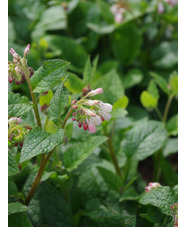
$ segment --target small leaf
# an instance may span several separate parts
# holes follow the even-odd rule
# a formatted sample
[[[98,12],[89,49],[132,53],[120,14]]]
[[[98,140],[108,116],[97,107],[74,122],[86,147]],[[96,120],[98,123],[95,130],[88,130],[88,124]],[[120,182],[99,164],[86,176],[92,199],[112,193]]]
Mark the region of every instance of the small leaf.
[[[170,78],[169,83],[171,88],[172,94],[173,95],[178,95],[178,76],[177,72],[173,72],[170,76]]]
[[[20,172],[17,164],[15,159],[14,158],[11,154],[12,153],[8,152],[8,176],[12,176],[18,174]]]
[[[168,135],[171,136],[177,136],[178,134],[178,114],[175,115],[171,118],[169,120],[166,126],[166,127],[168,131]]]
[[[45,61],[41,67],[37,70],[31,78],[31,84],[34,89],[33,91],[36,92],[40,92],[38,93],[44,92],[50,90],[59,83],[61,82],[61,78],[65,76],[66,75],[66,71],[69,66],[69,64],[68,62],[63,60],[55,59],[56,60],[51,60]]]
[[[83,80],[85,84],[90,84],[91,80],[92,69],[90,59],[90,55],[87,59],[86,63],[85,64],[83,75]]]
[[[113,106],[113,110],[119,108],[123,108],[124,110],[127,106],[129,101],[127,97],[128,96],[123,96],[123,97],[116,101]]]
[[[39,154],[45,153],[46,154],[47,154],[54,148],[58,145],[62,143],[64,135],[64,131],[62,129],[58,129],[58,130],[55,134],[51,134],[45,131],[40,128],[36,127],[28,133],[24,141],[23,147],[21,151],[20,163],[21,163]]]
[[[172,215],[171,207],[169,207],[178,201],[177,196],[172,188],[171,188],[167,186],[162,186],[155,189],[153,189],[147,193],[145,193],[143,197],[139,200],[139,204],[140,203],[144,205],[148,205],[150,204],[160,209],[161,212],[168,215]]]
[[[145,108],[150,109],[148,110],[155,109],[157,106],[158,102],[156,98],[148,92],[147,91],[143,91],[140,97],[140,100],[142,104]]]
[[[125,137],[122,141],[121,143],[121,147],[125,154],[129,157],[135,156],[134,157],[134,159],[138,160],[142,160],[151,155],[158,150],[163,146],[167,137],[167,134],[163,123],[156,121],[146,121],[148,122],[143,122],[135,126],[127,132]]]
[[[155,82],[153,81],[155,80],[151,80],[148,86],[147,91],[154,97],[158,100],[159,98],[159,94],[158,89]]]
[[[8,206],[8,215],[15,213],[17,213],[24,212],[28,210],[28,207],[18,202],[14,203],[9,203]]]
[[[63,86],[63,83],[61,83],[54,95],[50,103],[50,105],[47,111],[49,118],[53,119],[56,118],[60,117],[65,111],[65,109],[69,102],[69,92],[67,88]]]
[[[109,24],[113,24],[114,22],[114,17],[111,11],[110,10],[110,5],[106,2],[102,0],[99,0],[97,1],[101,12],[102,17],[104,18],[105,22]]]
[[[138,84],[142,81],[143,77],[143,75],[142,71],[138,70],[140,69],[135,68],[130,70],[129,70],[125,76],[124,78],[123,76],[123,85],[125,89],[131,88],[132,87]]]
[[[112,189],[116,191],[119,191],[122,186],[123,185],[120,177],[116,174],[112,172],[112,171],[102,167],[97,167],[97,168],[99,172],[103,178],[106,184]]]
[[[158,85],[165,93],[169,95],[170,92],[168,88],[168,84],[166,80],[161,76],[156,73],[151,72],[150,74],[154,79],[155,81]]]
[[[87,86],[86,85],[79,77],[72,73],[69,73],[69,74],[68,78],[64,81],[64,85],[66,86],[71,93],[78,93],[82,92],[83,87]]]
[[[169,138],[167,141],[165,146],[163,152],[164,157],[168,157],[170,154],[177,153],[178,149],[178,138]]]
[[[127,188],[126,191],[125,189],[121,196],[119,201],[121,202],[127,200],[137,200],[141,197],[140,196],[134,189],[135,188],[129,187],[131,188]]]
[[[95,136],[90,138],[85,142],[83,142],[77,143],[68,149],[64,154],[63,159],[63,163],[66,169],[67,168],[69,172],[70,171],[75,168],[85,160],[94,150],[94,149],[107,140],[107,137],[103,136]]]
[[[18,93],[14,94],[13,92],[9,92],[8,95],[8,115],[12,117],[20,116],[26,113],[32,108],[32,104],[30,103],[28,98],[26,96],[22,96],[19,94]]]

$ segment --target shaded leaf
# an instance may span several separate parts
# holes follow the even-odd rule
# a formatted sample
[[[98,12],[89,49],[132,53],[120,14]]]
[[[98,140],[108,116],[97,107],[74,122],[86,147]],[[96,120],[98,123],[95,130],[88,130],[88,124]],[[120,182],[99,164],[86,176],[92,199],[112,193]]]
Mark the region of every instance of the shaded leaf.
[[[8,176],[12,176],[19,173],[20,172],[17,164],[15,159],[14,158],[11,154],[12,153],[8,152]]]

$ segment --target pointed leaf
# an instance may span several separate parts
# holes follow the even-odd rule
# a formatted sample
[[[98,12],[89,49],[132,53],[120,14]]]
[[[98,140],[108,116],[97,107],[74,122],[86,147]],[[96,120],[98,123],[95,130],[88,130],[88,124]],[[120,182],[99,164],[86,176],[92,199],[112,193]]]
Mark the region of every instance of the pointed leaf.
[[[33,91],[36,92],[44,92],[50,90],[60,82],[61,82],[61,78],[65,76],[66,75],[66,71],[69,66],[70,63],[66,61],[57,59],[53,60],[51,60],[45,61],[41,67],[37,70],[31,78],[31,84],[34,89]]]
[[[9,203],[8,206],[8,213],[9,215],[14,213],[18,213],[22,212],[27,211],[28,207],[18,202],[14,203]]]
[[[15,159],[14,158],[9,151],[8,156],[8,176],[12,176],[18,174],[20,172],[17,164]]]
[[[61,83],[54,95],[50,103],[50,105],[47,111],[49,118],[53,119],[56,118],[60,117],[65,111],[65,107],[68,105],[69,99],[69,92],[67,88],[63,86],[63,83]]]
[[[45,153],[46,154],[47,154],[54,148],[58,145],[62,143],[64,136],[64,132],[62,129],[58,129],[58,130],[55,134],[51,134],[37,127],[38,128],[35,128],[28,133],[24,141],[23,147],[21,151],[20,163],[21,163],[39,154]]]

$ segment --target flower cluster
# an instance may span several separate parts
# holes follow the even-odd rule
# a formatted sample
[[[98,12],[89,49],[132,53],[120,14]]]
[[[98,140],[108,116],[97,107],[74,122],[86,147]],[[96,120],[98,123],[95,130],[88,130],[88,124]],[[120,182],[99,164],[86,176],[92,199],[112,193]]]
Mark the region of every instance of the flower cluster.
[[[117,23],[122,23],[124,19],[123,16],[124,11],[125,13],[125,9],[122,4],[118,3],[114,4],[113,4],[110,9],[110,10],[114,16],[116,24]]]
[[[91,90],[89,83],[86,88],[85,86],[82,90],[82,96],[86,96]]]
[[[175,203],[169,207],[171,207],[171,210],[173,214],[175,223],[175,227],[178,227],[178,205],[179,204]]]
[[[23,143],[23,141],[25,137],[32,128],[28,126],[25,126],[20,124],[22,120],[21,119],[17,117],[13,117],[8,120],[8,139],[9,145],[10,145],[14,144],[12,145],[18,146],[18,145],[22,147]]]
[[[152,183],[151,181],[148,185],[148,186],[145,187],[145,191],[146,193],[153,189],[155,189],[161,186],[159,183],[155,182]]]
[[[18,86],[18,84],[22,84],[26,79],[24,73],[22,69],[22,64],[26,64],[26,60],[25,58],[26,56],[29,52],[30,48],[30,44],[28,44],[24,51],[24,57],[22,58],[19,56],[13,48],[11,48],[9,52],[12,54],[13,58],[13,62],[9,62],[8,67],[8,79],[9,83],[12,83],[14,81]],[[29,76],[30,77],[32,76],[34,71],[33,70],[31,67],[28,67],[29,73],[30,73]]]
[[[91,90],[85,97],[78,101],[73,100],[75,101],[72,102],[73,106],[73,109],[76,110],[73,114],[72,121],[77,121],[79,127],[83,127],[84,131],[89,130],[90,133],[95,133],[96,131],[96,126],[100,125],[102,121],[108,121],[110,120],[112,116],[110,113],[112,110],[112,105],[107,103],[103,103],[102,101],[98,100],[93,100],[87,99],[85,98],[90,97],[99,94],[103,92],[103,88],[99,88],[95,90]]]

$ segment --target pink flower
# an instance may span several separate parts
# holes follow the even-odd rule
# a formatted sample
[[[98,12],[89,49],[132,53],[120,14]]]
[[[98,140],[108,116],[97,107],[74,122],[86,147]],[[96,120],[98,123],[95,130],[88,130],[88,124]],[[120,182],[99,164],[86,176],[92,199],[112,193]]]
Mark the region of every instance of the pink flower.
[[[28,44],[24,51],[24,58],[29,52],[30,48],[30,44]]]
[[[165,2],[173,6],[177,5],[178,0],[177,2],[177,0],[164,0]]]
[[[88,93],[87,96],[95,96],[95,95],[103,93],[103,89],[102,88],[98,88],[95,90],[93,90]]]
[[[157,188],[161,186],[159,183],[155,182],[152,183],[151,181],[148,185],[148,186],[145,187],[145,191],[146,193],[153,189]]]
[[[111,12],[113,13],[115,20],[116,23],[120,23],[123,22],[123,14],[125,11],[125,10],[122,6],[121,4],[113,4],[110,9]]]
[[[164,12],[164,7],[161,1],[160,3],[159,1],[158,6],[158,13],[161,14]]]

